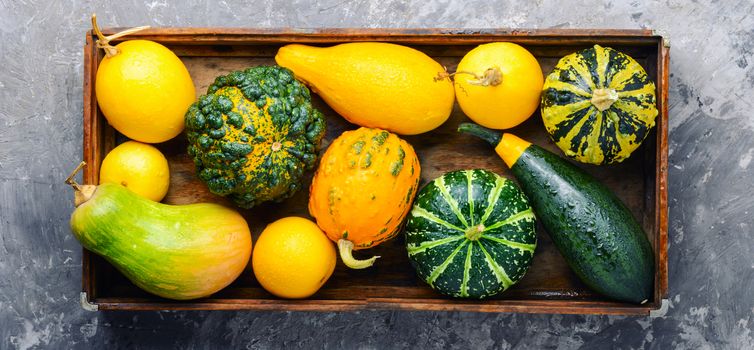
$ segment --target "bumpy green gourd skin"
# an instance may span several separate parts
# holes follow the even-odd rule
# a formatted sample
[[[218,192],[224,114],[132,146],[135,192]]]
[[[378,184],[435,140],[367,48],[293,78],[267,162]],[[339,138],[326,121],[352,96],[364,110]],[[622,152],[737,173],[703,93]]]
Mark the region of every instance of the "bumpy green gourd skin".
[[[91,198],[77,207],[71,217],[70,224],[73,234],[86,249],[103,257],[136,285],[147,292],[169,299],[186,300],[208,296],[227,286],[243,272],[251,255],[251,235],[245,219],[234,210],[216,204],[206,203],[177,206],[163,204],[146,199],[117,184],[106,183],[98,186]]]
[[[608,164],[620,162],[629,157],[632,152],[638,148],[654,125],[658,112],[656,105],[655,86],[639,63],[629,56],[611,48],[596,46],[563,57],[546,78],[541,96],[541,114],[544,124],[552,139],[566,155],[581,162],[595,164]],[[598,107],[600,97],[607,98],[613,102],[602,105],[610,107],[601,111]]]
[[[535,145],[530,145],[515,163],[511,169],[529,198],[536,213],[555,244],[573,270],[585,284],[596,291],[614,299],[636,303],[642,303],[652,298],[654,270],[654,259],[651,246],[642,228],[622,202],[609,190],[585,172],[551,153]]]
[[[418,194],[405,228],[406,245],[409,257],[419,276],[438,292],[455,297],[472,298],[482,298],[500,293],[522,279],[531,263],[536,246],[535,217],[526,197],[513,182],[486,170],[476,169],[449,172],[427,184]]]
[[[289,197],[301,188],[302,174],[314,166],[322,137],[325,133],[325,120],[322,114],[312,106],[309,90],[294,78],[290,70],[276,66],[259,66],[221,76],[208,88],[208,92],[189,108],[185,118],[188,141],[188,152],[196,165],[198,177],[205,182],[212,193],[228,197],[242,208],[249,208],[267,201],[280,201]]]

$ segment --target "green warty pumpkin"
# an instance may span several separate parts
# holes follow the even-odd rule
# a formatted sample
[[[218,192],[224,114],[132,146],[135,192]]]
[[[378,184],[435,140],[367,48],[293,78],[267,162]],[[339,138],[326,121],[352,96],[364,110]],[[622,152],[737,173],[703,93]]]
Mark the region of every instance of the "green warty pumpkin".
[[[265,201],[279,201],[291,196],[300,188],[303,174],[314,166],[321,140],[325,132],[325,121],[323,115],[312,106],[309,90],[294,78],[290,70],[276,66],[260,66],[218,77],[209,87],[207,93],[189,108],[185,118],[188,141],[188,153],[195,163],[198,176],[206,184],[212,193],[228,197],[242,208],[250,208]]]

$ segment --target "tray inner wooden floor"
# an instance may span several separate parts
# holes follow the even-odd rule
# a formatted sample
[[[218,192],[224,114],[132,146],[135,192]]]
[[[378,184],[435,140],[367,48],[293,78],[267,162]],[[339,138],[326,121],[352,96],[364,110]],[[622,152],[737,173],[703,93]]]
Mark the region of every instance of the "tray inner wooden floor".
[[[351,270],[338,263],[335,273],[313,299],[357,300],[371,298],[446,299],[418,279],[408,261],[403,239],[399,237],[369,251],[357,252],[357,256],[382,255],[373,268],[362,270]],[[455,132],[458,124],[467,120],[456,104],[450,119],[439,128],[424,135],[405,137],[416,149],[422,165],[422,184],[450,170],[473,168],[485,168],[512,179],[511,174],[489,146],[477,139]],[[600,167],[576,164],[602,181],[622,199],[642,225],[654,245],[655,225],[655,162],[656,136],[653,130],[641,148],[622,164]],[[585,287],[570,270],[540,225],[538,229],[538,245],[532,267],[519,283],[493,299],[526,300],[604,300]],[[170,46],[186,64],[197,88],[197,96],[203,94],[216,76],[253,66],[274,64],[275,45],[201,46],[177,46]],[[194,166],[186,154],[186,137],[182,135],[175,139],[157,146],[169,159],[172,185],[164,202],[172,204],[185,204],[199,202],[218,202],[230,205],[227,201],[208,192],[206,188],[194,175]],[[134,286],[104,260],[94,256],[97,298],[155,299]],[[302,191],[282,204],[266,205],[242,212],[250,224],[255,240],[266,224],[279,218],[292,215],[309,217],[307,209],[308,191]],[[214,299],[275,299],[259,286],[248,266],[241,277],[229,287],[214,295]],[[563,155],[548,137],[538,112],[526,122],[509,131],[557,154]],[[414,46],[432,56],[452,71],[465,53],[473,47],[468,45],[438,46]],[[549,73],[560,57],[585,47],[576,45],[559,47],[543,46],[527,47],[538,59],[545,74]],[[657,48],[653,46],[612,46],[633,56],[644,66],[653,80],[657,81]],[[356,128],[334,112],[317,96],[313,95],[314,103],[327,117],[328,127],[325,146],[343,131]],[[126,139],[106,126],[104,142],[105,152]],[[306,182],[307,189],[311,178],[309,173]]]

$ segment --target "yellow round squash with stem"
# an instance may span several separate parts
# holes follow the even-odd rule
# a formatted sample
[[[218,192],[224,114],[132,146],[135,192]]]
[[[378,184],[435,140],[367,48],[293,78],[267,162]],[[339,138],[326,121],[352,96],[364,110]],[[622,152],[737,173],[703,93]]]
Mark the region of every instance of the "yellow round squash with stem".
[[[187,69],[182,62],[171,50],[156,42],[145,40],[127,40],[112,47],[109,42],[118,38],[146,28],[139,27],[105,37],[100,30],[93,14],[91,22],[98,37],[97,46],[105,50],[105,56],[99,64],[96,75],[95,88],[98,104],[109,124],[129,138],[146,143],[159,143],[169,140],[181,133],[184,128],[184,115],[196,98],[194,85]]]
[[[465,55],[460,62],[454,75],[455,95],[462,110],[472,120],[486,127],[496,129],[508,129],[518,125],[530,117],[539,106],[540,96],[544,79],[541,68],[536,58],[524,48],[516,44],[507,42],[493,42],[476,47]]]
[[[319,226],[331,240],[337,242],[342,261],[350,268],[361,269],[371,266],[379,256],[364,260],[357,260],[352,255],[352,250],[368,249],[392,238],[398,234],[407,215],[411,208],[418,187],[421,169],[418,158],[412,146],[392,133],[379,129],[361,128],[353,131],[347,131],[333,141],[323,156],[310,188],[309,210]]]

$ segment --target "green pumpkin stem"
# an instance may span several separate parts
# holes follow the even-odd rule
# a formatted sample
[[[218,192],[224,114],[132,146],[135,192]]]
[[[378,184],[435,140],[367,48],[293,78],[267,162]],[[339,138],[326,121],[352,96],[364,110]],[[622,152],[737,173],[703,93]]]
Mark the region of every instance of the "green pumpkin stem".
[[[110,45],[109,42],[118,38],[149,28],[151,26],[142,26],[128,29],[109,36],[105,36],[100,29],[97,23],[96,14],[92,14],[91,20],[94,33],[97,35],[96,46],[104,50],[107,58],[112,57],[118,54],[119,50],[114,46]]]
[[[368,259],[364,260],[359,260],[354,258],[352,254],[353,249],[354,245],[351,241],[344,239],[338,239],[338,246],[340,257],[344,264],[350,268],[355,269],[362,269],[367,268],[373,265],[376,259],[381,256],[374,256]]]
[[[502,138],[501,133],[481,126],[473,123],[461,123],[457,129],[459,132],[469,134],[480,138],[488,142],[493,146],[497,146],[500,142]]]
[[[484,231],[486,227],[482,224],[480,224],[467,228],[465,232],[465,236],[468,240],[475,241],[479,239]]]

